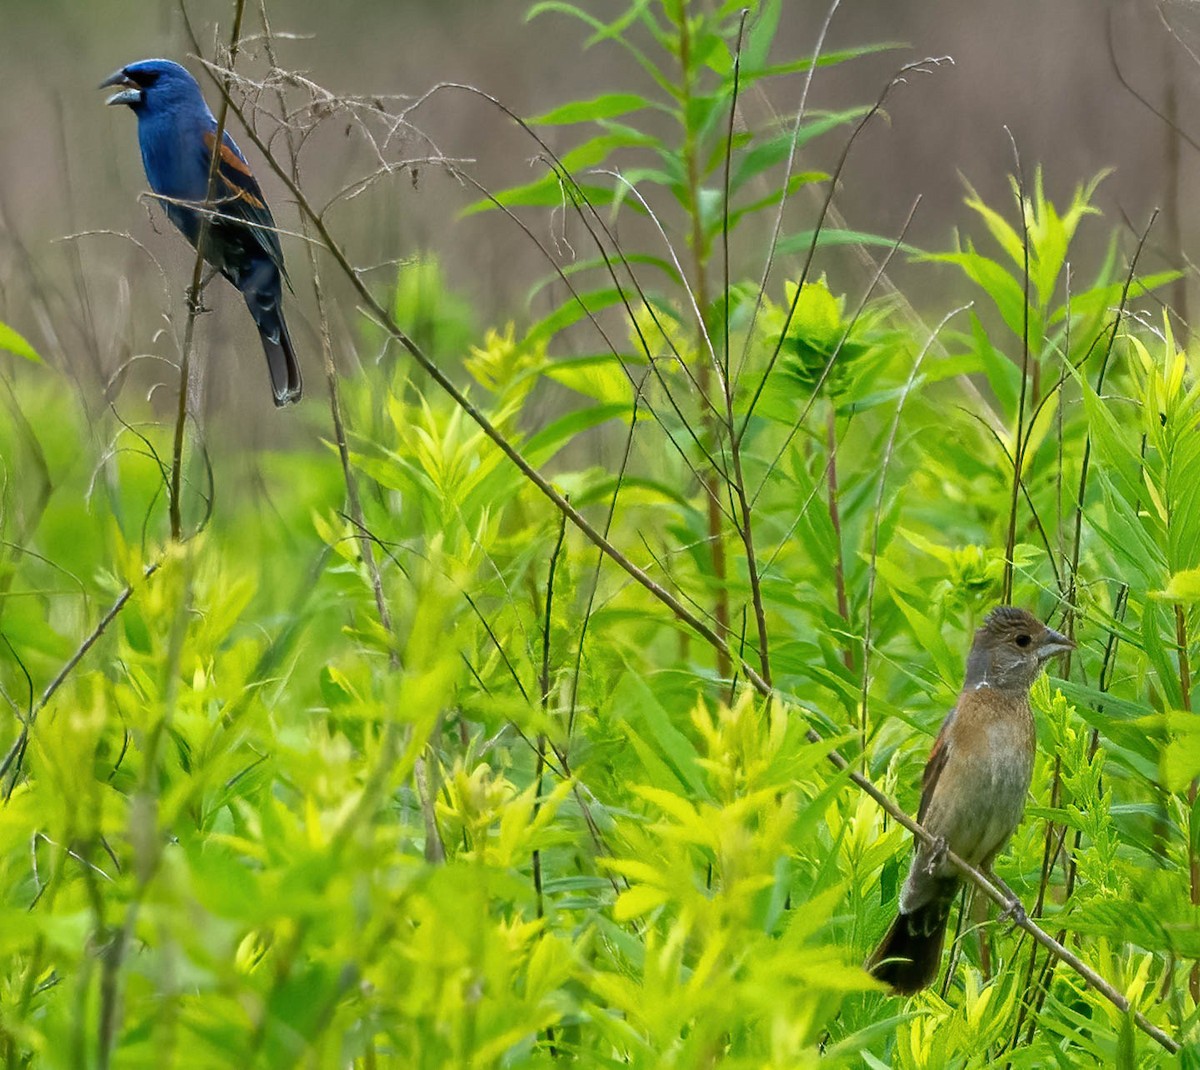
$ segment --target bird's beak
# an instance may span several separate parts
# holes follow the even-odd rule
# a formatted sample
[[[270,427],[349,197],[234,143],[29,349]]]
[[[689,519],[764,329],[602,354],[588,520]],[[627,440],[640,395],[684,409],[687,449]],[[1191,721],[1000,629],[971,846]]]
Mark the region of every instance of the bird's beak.
[[[98,88],[105,88],[115,86],[120,86],[121,90],[106,98],[106,105],[134,105],[142,102],[143,96],[142,91],[132,79],[122,69],[115,72],[99,84]]]
[[[1037,651],[1039,662],[1044,662],[1057,655],[1069,652],[1075,648],[1076,644],[1071,640],[1057,631],[1047,628]]]

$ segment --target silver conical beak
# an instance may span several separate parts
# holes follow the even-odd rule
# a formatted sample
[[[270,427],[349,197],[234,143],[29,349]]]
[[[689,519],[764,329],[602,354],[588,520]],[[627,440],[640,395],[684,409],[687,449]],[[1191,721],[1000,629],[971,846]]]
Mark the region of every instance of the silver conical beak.
[[[141,88],[121,69],[115,72],[99,84],[98,88],[105,88],[113,86],[121,86],[120,90],[106,99],[106,105],[132,105],[141,103],[143,97]]]
[[[1073,641],[1055,630],[1047,628],[1037,651],[1037,655],[1040,662],[1044,662],[1055,656],[1066,653],[1074,649],[1076,645]]]

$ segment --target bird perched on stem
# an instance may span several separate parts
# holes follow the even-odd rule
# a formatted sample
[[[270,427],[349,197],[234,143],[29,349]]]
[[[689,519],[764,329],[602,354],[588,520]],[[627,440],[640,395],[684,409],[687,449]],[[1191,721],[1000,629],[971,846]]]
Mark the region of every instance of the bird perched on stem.
[[[218,125],[191,73],[177,63],[161,59],[147,59],[127,65],[102,82],[101,87],[120,87],[106,103],[129,106],[137,117],[139,142],[147,181],[161,199],[168,217],[194,247],[201,238],[203,211],[211,212],[202,252],[204,259],[223,274],[242,294],[259,330],[267,361],[276,406],[299,400],[302,390],[301,374],[282,312],[282,280],[286,282],[282,253],[271,212],[244,156],[228,132],[224,131],[210,200],[210,172]]]
[[[992,872],[992,863],[1021,822],[1032,777],[1036,745],[1035,729],[1028,690],[1049,659],[1073,649],[1074,643],[1024,610],[1003,605],[993,610],[975,635],[960,696],[941,727],[925,768],[917,820],[937,839],[933,845],[920,841],[900,896],[898,916],[865,967],[900,995],[912,994],[933,982],[937,976],[950,908],[962,879],[947,857],[948,850],[984,872],[1010,899],[1006,914],[1017,915],[1022,910],[1016,895]]]

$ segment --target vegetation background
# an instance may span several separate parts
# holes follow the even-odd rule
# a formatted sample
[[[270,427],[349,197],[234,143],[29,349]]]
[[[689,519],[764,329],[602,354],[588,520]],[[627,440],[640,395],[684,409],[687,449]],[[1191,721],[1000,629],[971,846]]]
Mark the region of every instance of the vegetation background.
[[[1187,312],[1196,219],[1188,118],[1200,78],[1191,5],[845,5],[709,2],[265,5],[88,5],[0,0],[0,145],[0,710],[0,913],[0,1062],[16,1066],[900,1066],[1193,1065],[1200,995],[1200,737],[1191,708],[1200,616],[1200,399]],[[925,753],[958,687],[972,631],[989,607],[1011,599],[1075,635],[1080,652],[1034,692],[1042,748],[1027,819],[999,869],[1034,919],[1016,931],[990,921],[985,894],[966,895],[942,984],[909,1002],[889,998],[859,968],[893,912]],[[118,65],[155,53],[186,59],[251,159],[277,215],[296,290],[287,307],[308,380],[299,409],[274,411],[248,317],[220,284],[196,317],[183,298],[195,259],[145,197],[132,120],[91,88]]]

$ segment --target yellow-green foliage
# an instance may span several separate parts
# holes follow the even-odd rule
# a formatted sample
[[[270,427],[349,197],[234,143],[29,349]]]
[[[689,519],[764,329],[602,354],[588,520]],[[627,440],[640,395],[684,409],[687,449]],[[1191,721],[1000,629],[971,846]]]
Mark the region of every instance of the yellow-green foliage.
[[[1063,678],[1034,688],[1040,748],[1027,817],[997,869],[1042,923],[1196,1059],[1200,809],[1195,667],[1200,649],[1200,387],[1196,351],[1163,324],[1129,318],[1127,302],[1171,279],[1167,272],[1126,285],[1114,254],[1068,296],[1064,275],[1077,230],[1098,225],[1091,182],[1059,213],[1039,173],[1014,205],[990,206],[969,191],[963,239],[919,268],[980,300],[932,341],[892,299],[861,305],[804,258],[825,242],[894,243],[787,217],[772,276],[760,293],[761,259],[779,196],[832,179],[785,161],[816,138],[847,135],[862,108],[750,129],[729,121],[731,96],[811,65],[774,55],[782,0],[737,5],[655,0],[603,27],[583,8],[544,2],[534,15],[570,15],[649,72],[648,88],[562,104],[534,124],[586,133],[551,170],[496,198],[512,210],[551,208],[565,242],[587,221],[599,239],[536,289],[537,321],[518,308],[486,328],[430,256],[406,265],[379,306],[435,355],[422,371],[328,287],[347,467],[316,375],[300,409],[272,415],[291,445],[254,451],[219,422],[187,441],[183,541],[169,539],[164,495],[174,436],[147,402],[115,390],[111,408],[0,323],[0,866],[0,1064],[4,1067],[671,1068],[1167,1066],[1174,1059],[1077,975],[967,898],[936,987],[901,1003],[860,968],[894,913],[910,839],[851,779],[861,772],[915,813],[924,758],[959,686],[974,627],[1003,596],[1070,627],[1079,644]],[[676,250],[611,248],[614,222],[652,218]],[[586,536],[506,456],[497,438],[521,453],[592,526]],[[439,370],[462,387],[479,420],[434,384]],[[747,235],[724,279],[724,234]],[[360,343],[384,355],[357,367],[348,356]]]

